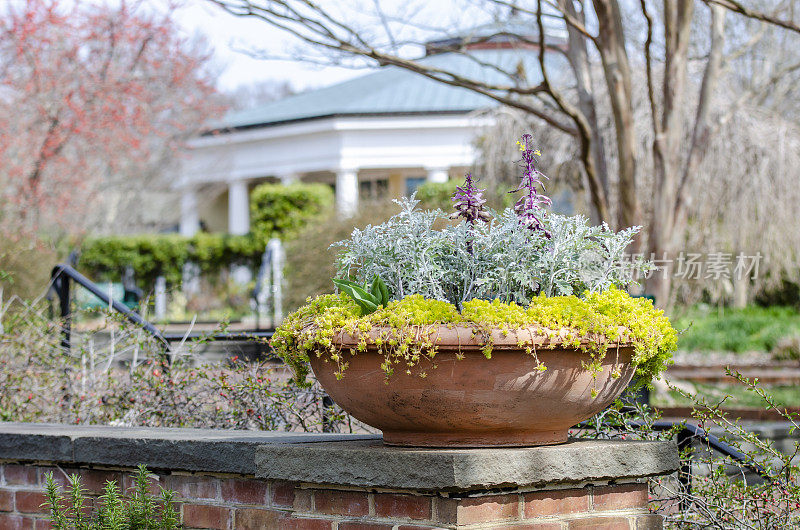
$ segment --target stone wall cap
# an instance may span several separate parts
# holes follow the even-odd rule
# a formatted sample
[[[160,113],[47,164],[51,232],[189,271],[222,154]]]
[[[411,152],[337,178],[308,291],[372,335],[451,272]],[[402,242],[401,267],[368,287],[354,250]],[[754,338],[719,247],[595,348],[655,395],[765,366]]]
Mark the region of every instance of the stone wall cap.
[[[128,467],[143,464],[154,470],[163,469],[243,474],[252,475],[256,472],[254,457],[257,447],[273,444],[290,444],[301,443],[307,446],[327,442],[381,439],[374,435],[333,434],[207,429],[96,426],[0,422],[0,460],[41,461],[62,463]]]
[[[612,481],[626,481],[672,473],[679,468],[678,450],[674,441],[573,440],[564,444],[529,448],[457,449],[405,448],[384,446],[380,440],[345,441],[329,444],[276,444],[260,446],[256,454],[257,477],[308,483],[423,491],[467,492],[471,490],[506,489]]]
[[[302,433],[259,431],[62,425],[0,422],[0,461],[49,462],[62,464],[128,467],[143,464],[156,471],[161,469],[251,475],[263,478],[307,483],[424,491],[460,491],[530,487],[560,484],[577,484],[595,481],[627,481],[674,472],[679,466],[677,447],[673,441],[572,440],[562,445],[526,448],[480,449],[423,449],[384,446],[379,435]]]

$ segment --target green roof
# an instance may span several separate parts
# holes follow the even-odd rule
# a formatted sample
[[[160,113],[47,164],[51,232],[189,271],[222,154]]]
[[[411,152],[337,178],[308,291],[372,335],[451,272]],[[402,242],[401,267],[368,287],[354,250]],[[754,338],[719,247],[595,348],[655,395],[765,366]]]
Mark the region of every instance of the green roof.
[[[264,126],[294,121],[336,116],[429,113],[465,113],[496,105],[493,99],[461,87],[455,87],[432,80],[414,72],[395,66],[385,66],[371,73],[327,87],[302,93],[246,110],[230,112],[214,128],[240,128]],[[443,53],[429,56],[419,60],[422,64],[455,72],[470,79],[498,84],[511,84],[511,80],[496,68],[516,72],[521,62],[527,77],[527,84],[534,85],[540,81],[537,50],[528,49],[488,49],[484,50],[470,50],[467,55],[460,53]],[[556,72],[557,62],[564,60],[560,55],[548,54],[548,68]]]

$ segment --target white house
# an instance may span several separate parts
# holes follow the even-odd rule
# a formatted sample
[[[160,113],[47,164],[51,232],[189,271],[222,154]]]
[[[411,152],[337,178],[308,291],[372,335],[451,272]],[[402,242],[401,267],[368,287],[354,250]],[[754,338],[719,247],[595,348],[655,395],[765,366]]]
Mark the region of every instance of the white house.
[[[204,224],[210,230],[241,234],[249,232],[248,190],[260,182],[323,182],[334,186],[338,210],[347,216],[357,208],[359,197],[398,196],[408,194],[423,181],[441,182],[460,177],[475,160],[474,140],[482,125],[475,112],[498,104],[493,99],[466,89],[446,85],[398,67],[386,66],[366,75],[328,87],[296,95],[249,110],[230,113],[209,132],[192,140],[179,180],[181,199],[181,234],[192,235]],[[487,26],[482,33],[474,30],[468,38],[429,42],[423,64],[457,72],[469,78],[504,84],[514,81],[501,70],[527,77],[527,83],[536,84],[529,74],[539,75],[537,49],[509,38],[495,27]],[[548,34],[548,43],[563,44],[563,36]],[[467,53],[446,52],[459,44]],[[547,52],[553,61],[563,60],[558,54]]]

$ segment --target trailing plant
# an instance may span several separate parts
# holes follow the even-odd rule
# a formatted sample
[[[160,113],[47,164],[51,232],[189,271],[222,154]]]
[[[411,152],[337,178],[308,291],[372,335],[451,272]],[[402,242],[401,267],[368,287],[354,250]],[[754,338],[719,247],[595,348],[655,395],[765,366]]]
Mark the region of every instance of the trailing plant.
[[[80,475],[74,474],[69,477],[68,492],[64,493],[56,483],[51,472],[46,477],[46,503],[51,513],[51,525],[56,530],[176,530],[181,527],[180,516],[174,504],[175,492],[160,488],[160,498],[156,501],[151,495],[149,489],[152,482],[146,466],[140,465],[134,478],[134,484],[129,498],[124,496],[119,487],[114,481],[107,481],[94,511],[87,512],[91,505],[92,499],[88,498],[81,484]]]
[[[634,362],[640,382],[648,382],[668,365],[676,346],[677,334],[661,310],[654,308],[650,300],[630,297],[627,293],[612,287],[602,292],[589,293],[583,298],[572,296],[538,296],[526,307],[510,302],[474,299],[464,303],[461,311],[448,302],[411,295],[365,316],[352,298],[342,295],[324,295],[316,298],[285,320],[272,339],[273,349],[293,370],[299,384],[305,383],[310,355],[323,356],[336,364],[338,378],[346,370],[349,356],[365,350],[370,343],[376,345],[386,357],[382,367],[388,377],[397,369],[424,375],[429,367],[436,367],[438,330],[457,324],[472,328],[473,334],[482,336],[485,342],[484,355],[490,359],[492,352],[491,331],[499,329],[504,333],[513,333],[525,328],[525,333],[518,333],[519,345],[535,355],[535,337],[545,337],[547,342],[539,348],[574,347],[590,353],[592,361],[586,368],[599,372],[600,362],[611,345],[629,341],[635,348]],[[357,343],[352,347],[341,347],[334,339],[342,332],[352,335]]]

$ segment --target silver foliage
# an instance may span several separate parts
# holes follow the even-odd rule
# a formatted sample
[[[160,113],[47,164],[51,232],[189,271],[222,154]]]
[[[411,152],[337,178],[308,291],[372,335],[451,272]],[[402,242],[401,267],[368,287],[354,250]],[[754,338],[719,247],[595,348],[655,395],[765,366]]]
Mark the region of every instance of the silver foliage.
[[[366,283],[377,275],[385,282],[394,300],[416,293],[430,299],[448,301],[460,308],[463,302],[476,298],[489,300],[498,299],[527,306],[536,295],[580,295],[587,291],[602,291],[613,285],[620,287],[630,284],[636,269],[643,267],[642,263],[626,258],[625,250],[641,227],[632,227],[616,233],[606,225],[591,226],[585,217],[550,214],[545,217],[544,226],[551,234],[550,240],[540,231],[532,231],[522,226],[512,208],[492,215],[490,222],[473,224],[463,222],[436,227],[448,217],[440,210],[421,210],[417,208],[418,201],[413,197],[397,201],[403,210],[382,224],[354,230],[349,238],[333,245],[341,248],[337,260],[338,276]]]

